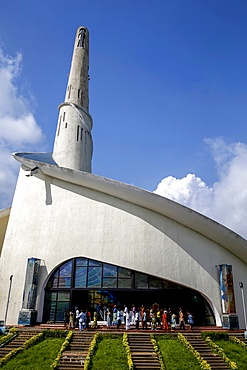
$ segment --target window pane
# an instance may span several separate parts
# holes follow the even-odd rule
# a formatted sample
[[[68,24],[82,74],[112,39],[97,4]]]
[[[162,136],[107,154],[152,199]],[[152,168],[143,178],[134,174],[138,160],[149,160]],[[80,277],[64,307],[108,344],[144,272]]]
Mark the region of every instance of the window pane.
[[[64,320],[64,312],[66,308],[69,309],[69,305],[68,302],[59,302],[57,303],[56,320],[54,321],[59,322],[63,322]]]
[[[69,261],[67,262],[60,267],[60,273],[59,275],[63,277],[66,277],[71,276],[72,266],[72,261]]]
[[[103,287],[106,288],[117,288],[117,279],[115,278],[103,278]]]
[[[88,270],[88,287],[101,287],[102,269],[101,267],[89,267]]]
[[[87,271],[87,267],[78,267],[76,268],[75,281],[75,288],[80,287],[85,288],[86,286]]]
[[[49,283],[48,286],[49,287],[55,287],[55,289],[58,285],[58,279],[56,276],[54,279],[52,278]]]
[[[149,277],[149,289],[162,289],[162,280],[152,277]]]
[[[135,287],[141,289],[143,289],[148,288],[147,275],[139,273],[135,273]]]
[[[55,321],[55,316],[56,306],[56,302],[53,302],[52,300],[50,307],[50,321]]]
[[[67,287],[65,288],[70,288],[71,284],[71,277],[63,277],[59,279],[58,286],[60,288]]]
[[[57,300],[60,301],[65,301],[69,302],[70,298],[70,293],[68,292],[58,292],[58,296]]]
[[[118,288],[131,288],[131,279],[118,279]]]
[[[50,292],[48,290],[45,294],[45,300],[48,302],[52,301],[56,301],[57,296],[57,292]]]
[[[124,268],[120,268],[119,266],[118,271],[118,277],[123,278],[127,278],[129,277],[130,279],[131,275],[131,270],[126,269]]]
[[[182,287],[178,285],[168,281],[164,280],[163,281],[163,285],[164,289],[182,289]]]
[[[103,276],[106,277],[117,277],[117,267],[112,265],[106,264],[104,262],[103,272]]]
[[[50,295],[50,300],[52,301],[56,301],[57,297],[57,292],[51,292]]]
[[[89,266],[102,266],[102,262],[97,261],[93,260],[90,260],[89,258]]]
[[[76,266],[87,266],[88,262],[88,259],[86,258],[77,258],[76,261]]]

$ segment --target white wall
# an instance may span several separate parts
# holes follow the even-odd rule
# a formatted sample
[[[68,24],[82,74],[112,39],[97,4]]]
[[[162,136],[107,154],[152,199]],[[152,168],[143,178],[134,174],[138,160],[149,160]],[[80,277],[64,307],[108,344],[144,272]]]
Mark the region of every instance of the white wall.
[[[43,289],[48,275],[58,264],[73,257],[82,256],[121,266],[169,280],[196,290],[203,294],[210,302],[217,320],[217,325],[221,325],[220,318],[221,309],[218,272],[216,265],[227,263],[233,265],[236,304],[241,326],[244,327],[241,295],[237,282],[242,281],[247,285],[247,273],[246,264],[240,260],[226,249],[209,239],[158,213],[106,194],[40,174],[32,177],[26,177],[23,170],[21,170],[17,185],[0,262],[0,319],[4,318],[9,282],[9,276],[13,273],[13,281],[9,309],[8,324],[16,324],[21,306],[26,269],[27,258],[34,257],[42,259],[44,264],[38,294],[41,298],[38,302],[38,320],[42,319],[43,305]]]

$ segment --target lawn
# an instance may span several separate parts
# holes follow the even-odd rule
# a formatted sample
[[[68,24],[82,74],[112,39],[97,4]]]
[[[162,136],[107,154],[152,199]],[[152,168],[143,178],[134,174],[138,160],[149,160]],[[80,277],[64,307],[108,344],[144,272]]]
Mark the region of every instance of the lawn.
[[[160,336],[156,335],[156,340],[160,350],[166,370],[200,370],[201,368],[198,362],[191,352],[186,349],[180,341],[176,338],[171,338],[167,336]]]
[[[223,349],[227,357],[232,361],[236,363],[238,370],[246,370],[247,368],[247,351],[238,344],[227,340],[215,340],[214,342],[220,347]]]
[[[49,338],[40,342],[34,346],[29,348],[30,349],[25,350],[8,361],[3,367],[6,370],[14,370],[18,369],[25,370],[50,370],[50,365],[52,364],[58,353],[65,338]]]
[[[107,369],[108,370],[128,370],[127,360],[127,356],[123,344],[123,335],[104,335],[100,337],[99,342],[98,342],[96,351],[92,359],[92,363],[90,369],[91,370]]]

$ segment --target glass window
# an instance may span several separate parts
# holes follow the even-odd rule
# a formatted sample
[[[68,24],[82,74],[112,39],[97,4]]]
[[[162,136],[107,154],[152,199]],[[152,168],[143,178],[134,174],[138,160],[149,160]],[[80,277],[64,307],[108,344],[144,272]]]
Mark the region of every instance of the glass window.
[[[88,259],[86,258],[76,258],[76,266],[87,266],[88,262]]]
[[[119,267],[118,270],[118,277],[123,278],[130,278],[131,276],[131,270]]]
[[[53,279],[51,279],[50,284],[51,286],[49,287],[57,287],[58,285],[58,278],[56,277]]]
[[[115,278],[103,278],[103,287],[106,288],[117,288],[117,279]]]
[[[88,270],[88,287],[101,287],[102,273],[102,267],[89,267]]]
[[[64,320],[64,312],[66,308],[69,309],[69,303],[67,302],[57,302],[56,319],[55,321],[58,322],[63,322]]]
[[[102,262],[97,261],[93,260],[90,260],[89,258],[88,263],[89,261],[89,266],[100,266],[98,267],[102,266]]]
[[[105,264],[104,262],[103,267],[103,276],[106,277],[117,277],[117,267],[109,264]]]
[[[131,288],[131,279],[118,279],[118,288]]]
[[[149,289],[162,289],[162,280],[154,277],[149,277]]]
[[[75,288],[82,287],[80,288],[84,288],[86,287],[87,275],[87,267],[78,267],[76,268],[75,279]]]
[[[69,261],[67,262],[60,267],[60,271],[59,276],[65,277],[69,277],[70,276],[71,278],[72,268],[72,261]]]
[[[57,298],[57,292],[51,292],[50,300],[51,299],[53,301],[55,301]]]
[[[148,288],[148,284],[147,275],[141,273],[137,273],[136,271],[135,276],[135,288],[140,289],[146,289]]]
[[[51,321],[55,321],[56,304],[56,303],[55,301],[51,301],[50,306],[50,313],[49,317],[50,315],[49,320]]]
[[[58,292],[57,300],[60,301],[65,301],[69,302],[70,298],[70,293],[68,292]]]
[[[71,284],[71,277],[60,277],[58,283],[58,287],[61,288],[65,288],[63,287],[70,288]]]

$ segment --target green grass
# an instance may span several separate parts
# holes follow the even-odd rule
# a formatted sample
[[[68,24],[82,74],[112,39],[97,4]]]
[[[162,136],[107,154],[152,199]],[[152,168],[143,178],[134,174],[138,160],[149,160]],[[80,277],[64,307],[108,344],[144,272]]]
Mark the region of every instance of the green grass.
[[[57,355],[61,346],[64,341],[64,338],[48,338],[41,342],[22,352],[8,361],[2,368],[6,370],[50,370],[50,366],[53,362]]]
[[[191,369],[196,370],[201,370],[199,363],[190,351],[186,349],[180,341],[176,338],[170,338],[167,336],[161,336],[157,335],[155,338],[159,347],[166,369],[167,370],[187,370]]]
[[[231,361],[235,362],[238,368],[238,370],[246,370],[247,368],[247,351],[238,344],[227,340],[215,340],[214,342],[220,347],[223,349],[226,355]]]
[[[108,370],[128,370],[127,360],[127,356],[122,341],[124,336],[120,335],[103,335],[98,342],[96,351],[92,359],[92,363],[90,369],[91,370],[107,369]]]

